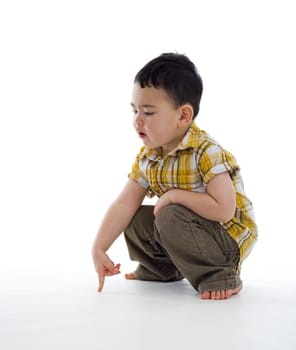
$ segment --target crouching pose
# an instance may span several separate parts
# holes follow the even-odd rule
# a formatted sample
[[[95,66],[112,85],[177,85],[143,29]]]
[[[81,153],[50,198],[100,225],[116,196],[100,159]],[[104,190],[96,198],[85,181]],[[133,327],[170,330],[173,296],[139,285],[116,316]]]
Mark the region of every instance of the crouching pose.
[[[107,251],[119,235],[124,233],[130,257],[139,263],[135,271],[125,274],[126,279],[134,279],[152,281],[176,281],[186,278],[195,290],[199,292],[202,299],[227,299],[241,290],[240,269],[243,261],[250,253],[257,239],[257,229],[254,217],[252,203],[245,194],[240,169],[233,155],[227,151],[207,133],[199,128],[194,120],[198,113],[203,87],[201,78],[194,64],[184,55],[173,53],[163,54],[149,62],[137,73],[134,82],[131,104],[134,116],[133,123],[136,132],[141,139],[144,145],[137,154],[126,184],[120,194],[107,211],[95,239],[92,251],[94,264],[99,280],[99,292],[103,289],[105,277],[120,274],[120,264],[114,264],[107,255]],[[154,206],[142,205],[145,196],[158,196]]]

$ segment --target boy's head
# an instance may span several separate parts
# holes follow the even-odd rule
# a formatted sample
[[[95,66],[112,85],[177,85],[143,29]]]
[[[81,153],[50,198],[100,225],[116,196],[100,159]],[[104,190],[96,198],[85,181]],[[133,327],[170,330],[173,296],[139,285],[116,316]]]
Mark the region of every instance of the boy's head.
[[[193,109],[193,119],[198,115],[203,88],[202,80],[194,64],[184,55],[176,53],[164,53],[147,63],[137,74],[133,83],[138,83],[142,88],[147,87],[161,88],[165,90],[175,107],[179,107],[187,103],[191,105]]]

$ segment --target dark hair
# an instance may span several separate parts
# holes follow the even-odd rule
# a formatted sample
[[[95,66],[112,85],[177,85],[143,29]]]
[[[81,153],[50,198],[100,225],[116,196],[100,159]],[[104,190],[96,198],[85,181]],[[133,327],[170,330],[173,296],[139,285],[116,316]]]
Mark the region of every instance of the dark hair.
[[[142,88],[147,87],[163,88],[167,93],[176,107],[182,106],[184,104],[189,103],[193,108],[194,114],[193,119],[196,117],[199,111],[199,107],[203,89],[203,85],[202,80],[194,64],[184,55],[176,53],[164,53],[148,62],[135,76],[134,83],[139,83]]]

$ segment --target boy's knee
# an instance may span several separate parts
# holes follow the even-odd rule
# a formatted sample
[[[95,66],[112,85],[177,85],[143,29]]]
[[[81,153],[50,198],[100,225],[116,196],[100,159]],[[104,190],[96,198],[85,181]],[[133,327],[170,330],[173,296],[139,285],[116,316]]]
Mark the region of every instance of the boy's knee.
[[[155,220],[155,225],[158,231],[161,235],[167,233],[165,232],[169,232],[173,231],[173,227],[176,227],[177,223],[181,220],[184,220],[184,210],[185,208],[179,205],[173,204],[171,204],[162,209],[159,214]]]
[[[187,208],[181,205],[175,204],[171,204],[161,210],[155,221],[155,225],[161,240],[163,241],[167,238],[172,239],[173,236],[175,240],[180,240],[180,232],[188,232],[192,233],[192,225],[196,224],[201,227],[206,227],[211,222],[201,217]]]

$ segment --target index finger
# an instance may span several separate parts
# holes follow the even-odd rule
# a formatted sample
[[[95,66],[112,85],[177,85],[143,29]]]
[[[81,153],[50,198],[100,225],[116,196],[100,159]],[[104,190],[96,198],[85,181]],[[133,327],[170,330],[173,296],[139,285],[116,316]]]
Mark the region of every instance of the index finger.
[[[101,268],[98,272],[99,283],[98,292],[101,292],[103,289],[105,278],[104,270],[101,270]]]

